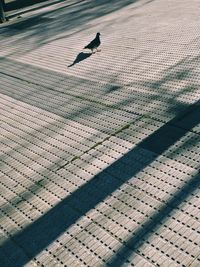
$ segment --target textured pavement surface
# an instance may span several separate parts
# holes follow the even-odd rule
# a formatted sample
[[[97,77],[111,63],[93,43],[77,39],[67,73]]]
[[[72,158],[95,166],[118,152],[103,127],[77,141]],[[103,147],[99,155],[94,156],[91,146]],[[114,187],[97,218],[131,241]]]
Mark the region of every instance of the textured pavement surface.
[[[8,267],[37,266],[61,266],[74,267],[85,266],[98,267],[102,266],[171,267],[200,267],[200,86],[200,0],[119,0],[85,1],[69,0],[24,14],[20,19],[14,19],[0,26],[0,157],[1,161],[0,182],[0,266]],[[101,51],[92,55],[86,50],[81,50],[95,35],[97,31],[101,32]]]

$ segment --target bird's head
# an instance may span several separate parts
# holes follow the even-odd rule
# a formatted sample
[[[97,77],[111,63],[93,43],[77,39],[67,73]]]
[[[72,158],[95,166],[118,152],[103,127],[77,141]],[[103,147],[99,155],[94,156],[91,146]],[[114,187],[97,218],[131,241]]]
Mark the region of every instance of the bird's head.
[[[96,32],[98,33],[95,35],[100,36],[101,35],[100,32]]]

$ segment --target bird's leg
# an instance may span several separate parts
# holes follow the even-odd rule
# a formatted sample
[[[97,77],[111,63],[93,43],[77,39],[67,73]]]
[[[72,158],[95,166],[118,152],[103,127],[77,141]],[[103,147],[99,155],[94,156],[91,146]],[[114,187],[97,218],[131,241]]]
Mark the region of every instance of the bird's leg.
[[[94,50],[95,49],[91,49],[93,55],[95,53]]]

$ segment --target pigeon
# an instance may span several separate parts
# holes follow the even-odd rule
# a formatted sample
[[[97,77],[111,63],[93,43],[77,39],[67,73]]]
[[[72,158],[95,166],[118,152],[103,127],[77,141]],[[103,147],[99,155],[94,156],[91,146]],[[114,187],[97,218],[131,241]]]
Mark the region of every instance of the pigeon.
[[[101,42],[100,39],[100,35],[99,31],[96,35],[95,39],[92,40],[88,45],[83,48],[86,49],[91,49],[91,50],[93,54],[93,52],[95,48],[97,52],[101,50],[96,49],[100,46]]]

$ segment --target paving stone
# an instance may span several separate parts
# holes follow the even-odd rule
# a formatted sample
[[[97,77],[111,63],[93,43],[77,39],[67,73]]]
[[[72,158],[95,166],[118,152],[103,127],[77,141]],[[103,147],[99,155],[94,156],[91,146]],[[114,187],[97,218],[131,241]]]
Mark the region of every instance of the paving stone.
[[[200,229],[199,216],[200,197],[199,190],[200,143],[199,132],[199,101],[200,97],[199,84],[199,1],[174,0],[172,5],[171,0],[150,1],[146,0],[132,1],[128,0],[96,3],[90,0],[70,0],[52,4],[27,13],[21,10],[21,18],[11,20],[0,26],[0,103],[0,169],[0,220],[1,230],[0,265],[7,267],[36,266],[68,266],[72,267],[87,266],[128,266],[195,267],[199,266]],[[90,55],[88,51],[81,49],[100,31],[101,33],[101,52]]]

